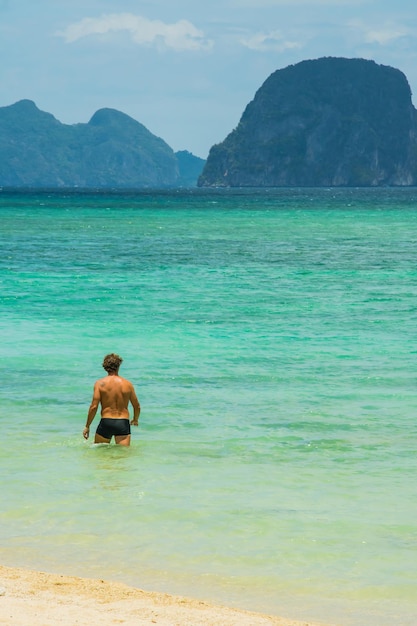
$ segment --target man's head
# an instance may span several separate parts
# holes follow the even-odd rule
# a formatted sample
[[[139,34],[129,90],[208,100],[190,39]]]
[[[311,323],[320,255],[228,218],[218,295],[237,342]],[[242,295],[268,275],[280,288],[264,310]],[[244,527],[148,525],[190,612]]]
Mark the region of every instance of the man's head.
[[[111,372],[117,372],[123,360],[120,356],[114,353],[112,353],[105,356],[103,362],[103,367],[108,373]]]

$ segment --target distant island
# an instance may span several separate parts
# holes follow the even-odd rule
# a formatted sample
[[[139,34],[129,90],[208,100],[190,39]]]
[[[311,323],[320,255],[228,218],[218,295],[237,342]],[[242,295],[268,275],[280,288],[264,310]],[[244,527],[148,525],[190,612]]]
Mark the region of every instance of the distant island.
[[[61,123],[51,114],[39,110],[31,100],[22,100],[12,105],[0,108],[0,186],[26,188],[107,188],[250,187],[417,186],[417,112],[412,103],[409,82],[400,70],[367,60],[328,57],[304,61],[273,72],[246,107],[238,125],[221,143],[213,146],[206,161],[186,151],[174,152],[164,140],[152,134],[145,126],[122,112],[107,108],[99,109],[88,123],[69,125]]]
[[[186,151],[174,152],[165,141],[154,135],[141,124],[125,114],[113,109],[104,108],[96,112],[87,124],[66,125],[58,121],[52,114],[40,111],[31,100],[22,100],[12,105],[0,108],[0,187],[57,188],[147,188],[188,187],[196,186],[198,177],[203,168],[205,161]]]
[[[248,104],[236,129],[231,132],[223,142],[211,148],[206,164],[198,182],[200,187],[389,186],[411,186],[417,184],[417,111],[412,105],[410,88],[406,78],[399,70],[366,60],[328,57],[299,63],[274,72],[258,90],[252,102]]]

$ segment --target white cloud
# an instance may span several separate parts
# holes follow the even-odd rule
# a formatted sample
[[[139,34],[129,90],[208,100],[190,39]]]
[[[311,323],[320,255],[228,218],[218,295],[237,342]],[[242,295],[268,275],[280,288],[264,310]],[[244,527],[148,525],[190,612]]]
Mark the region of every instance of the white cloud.
[[[84,37],[124,31],[129,33],[133,41],[138,44],[148,46],[162,43],[168,48],[179,51],[184,50],[195,50],[208,49],[212,46],[212,42],[204,37],[204,33],[187,20],[181,20],[170,25],[159,20],[150,20],[141,16],[127,13],[104,15],[98,18],[86,18],[69,26],[63,31],[55,33],[59,36],[63,37],[67,43],[72,43]]]
[[[409,36],[411,33],[410,29],[404,26],[391,23],[386,24],[380,27],[372,28],[362,22],[357,20],[353,20],[349,24],[350,27],[360,32],[361,32],[364,42],[371,44],[377,44],[384,46],[389,44],[401,38]]]
[[[301,42],[288,40],[284,38],[280,31],[271,31],[270,33],[264,33],[260,32],[248,37],[241,38],[240,43],[244,46],[252,50],[261,51],[277,51],[281,52],[285,50],[292,49],[301,48],[302,46]]]
[[[377,43],[381,45],[385,45],[399,38],[406,36],[408,33],[407,29],[392,28],[392,29],[369,30],[366,34],[365,39],[366,43]]]

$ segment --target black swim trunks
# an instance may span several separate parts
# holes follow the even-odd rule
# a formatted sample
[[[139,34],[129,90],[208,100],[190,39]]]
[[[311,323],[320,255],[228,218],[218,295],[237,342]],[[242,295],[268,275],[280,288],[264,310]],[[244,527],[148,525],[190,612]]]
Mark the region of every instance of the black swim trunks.
[[[95,433],[104,438],[109,439],[113,436],[125,436],[130,435],[131,432],[129,419],[111,418],[101,418],[100,422]]]

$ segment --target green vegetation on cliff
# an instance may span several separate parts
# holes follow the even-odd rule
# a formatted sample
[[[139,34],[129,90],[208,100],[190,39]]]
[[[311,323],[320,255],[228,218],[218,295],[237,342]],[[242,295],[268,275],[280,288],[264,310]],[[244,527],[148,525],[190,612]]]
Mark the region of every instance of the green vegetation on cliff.
[[[53,115],[40,111],[31,100],[23,100],[13,105],[0,108],[0,185],[7,187],[69,187],[92,188],[149,188],[172,187],[183,185],[185,179],[191,187],[195,184],[205,162],[190,154],[186,163],[181,158],[181,164],[171,148],[161,139],[149,132],[143,125],[121,112],[107,108],[97,111],[87,124],[65,125],[58,121]]]
[[[275,72],[266,80],[244,112],[237,128],[221,143],[212,147],[203,172],[199,179],[199,186],[263,187],[268,186],[351,186],[414,185],[417,181],[417,113],[411,102],[411,92],[405,76],[398,70],[361,59],[330,58],[302,62]]]

